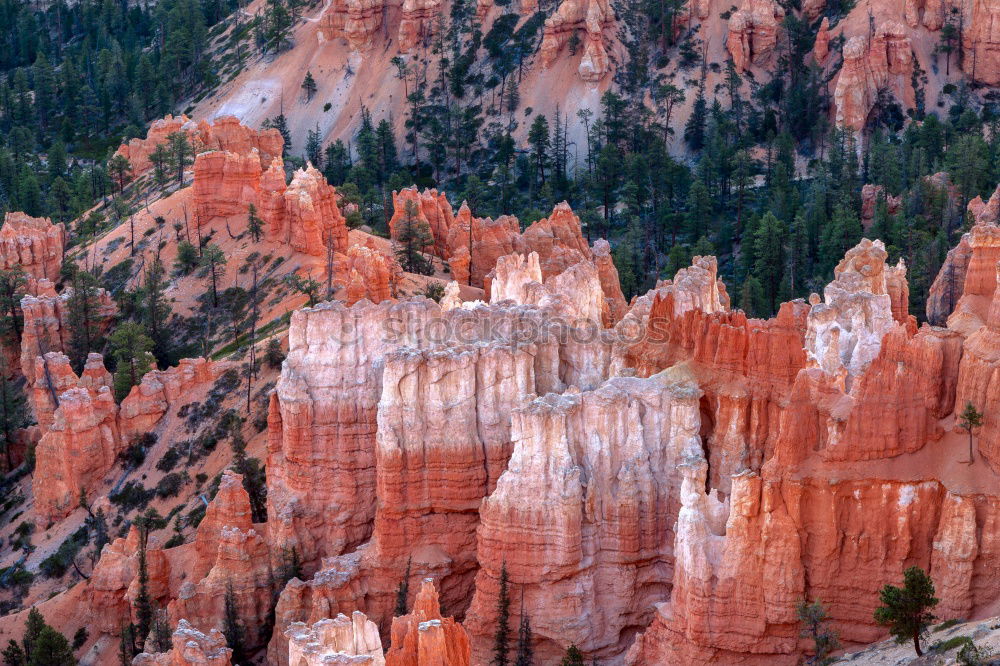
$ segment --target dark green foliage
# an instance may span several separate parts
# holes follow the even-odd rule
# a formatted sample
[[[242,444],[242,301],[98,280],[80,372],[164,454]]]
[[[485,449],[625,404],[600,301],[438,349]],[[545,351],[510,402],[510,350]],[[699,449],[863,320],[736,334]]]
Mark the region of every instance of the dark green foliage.
[[[72,643],[72,649],[75,651],[84,645],[90,636],[86,627],[81,627],[75,632]]]
[[[584,660],[582,652],[574,645],[570,645],[567,649],[562,661],[560,662],[561,666],[584,666]]]
[[[813,654],[806,658],[806,663],[811,666],[825,666],[834,660],[829,656],[841,646],[837,633],[828,626],[829,618],[823,605],[818,601],[810,602],[803,600],[797,607],[799,620],[802,625],[799,636],[813,640]]]
[[[510,611],[509,578],[505,561],[502,566],[499,584],[499,592],[497,602],[497,627],[494,640],[492,664],[496,666],[505,666],[509,665],[510,637]]]
[[[397,588],[396,599],[396,604],[394,612],[394,616],[399,617],[407,614],[408,610],[409,580],[411,567],[412,557],[408,558],[406,570],[403,578],[400,582]]]
[[[150,352],[154,349],[154,342],[145,333],[142,326],[134,322],[124,322],[116,327],[109,339],[111,354],[115,361],[116,368],[114,374],[113,383],[115,398],[119,402],[127,396],[133,387],[139,384],[145,373],[151,369],[153,357]]]
[[[433,273],[433,267],[431,263],[423,254],[424,249],[430,245],[433,240],[427,223],[419,218],[416,205],[413,201],[407,200],[404,216],[398,223],[396,241],[397,247],[396,252],[397,258],[405,271],[427,275]]]
[[[231,581],[228,580],[224,600],[223,628],[222,632],[226,639],[228,646],[233,650],[232,659],[233,664],[241,664],[246,657],[244,641],[245,637],[245,628],[240,618],[237,604]]]
[[[140,508],[144,508],[155,495],[155,491],[145,489],[138,481],[129,481],[117,492],[110,495],[109,500],[125,512]]]
[[[88,530],[85,526],[80,528],[66,539],[53,554],[43,560],[39,564],[39,571],[48,578],[61,578],[72,566],[72,561],[77,555],[89,542],[89,535]]]
[[[265,350],[264,361],[272,368],[279,368],[284,360],[285,355],[281,347],[281,340],[277,337],[273,337],[269,340]]]
[[[973,429],[980,427],[983,423],[984,414],[978,411],[971,401],[967,403],[959,417],[959,426],[966,431],[969,437],[969,458],[968,463],[973,464],[975,460],[973,446]]]
[[[34,642],[28,662],[28,666],[73,666],[77,663],[68,640],[60,633],[50,626],[46,625],[39,633]]]
[[[100,304],[97,279],[91,272],[84,270],[75,270],[71,279],[73,291],[67,302],[68,312],[69,337],[68,354],[75,372],[81,372],[88,354],[102,349],[103,342],[100,330]]]
[[[532,634],[530,624],[530,619],[522,607],[522,614],[519,627],[517,648],[514,666],[532,666],[533,662]]]
[[[874,618],[878,624],[888,627],[890,632],[900,644],[912,639],[917,656],[922,656],[920,638],[936,618],[930,610],[940,602],[934,595],[934,586],[929,576],[920,567],[910,567],[904,573],[904,584],[902,588],[887,584],[880,592],[880,601],[882,605],[875,610]]]

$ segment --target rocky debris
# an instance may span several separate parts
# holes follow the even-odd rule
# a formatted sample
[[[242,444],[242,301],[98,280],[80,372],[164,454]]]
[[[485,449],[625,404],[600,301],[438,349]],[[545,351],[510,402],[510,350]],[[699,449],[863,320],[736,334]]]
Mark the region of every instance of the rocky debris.
[[[913,72],[913,49],[905,28],[897,22],[890,21],[880,24],[869,44],[863,35],[849,38],[843,50],[843,64],[837,79],[834,95],[837,124],[859,132],[864,127],[882,89],[888,90],[905,106],[913,106],[914,96],[911,79]]]
[[[414,601],[413,609],[409,614],[393,618],[391,633],[391,646],[385,657],[386,666],[412,666],[441,664],[451,666],[467,666],[471,664],[469,638],[464,628],[451,617],[442,617],[436,589],[431,579],[424,579]]]
[[[322,666],[333,663],[369,664],[373,666],[384,666],[385,662],[378,627],[359,611],[355,611],[350,618],[342,613],[333,619],[325,618],[309,626],[300,622],[294,623],[284,632],[289,642],[288,663],[297,666]]]
[[[895,325],[892,301],[887,286],[885,261],[888,255],[882,242],[863,239],[856,248],[850,249],[834,271],[835,279],[825,288],[823,303],[817,297],[809,300],[812,304],[807,324],[806,349],[811,365],[821,368],[825,373],[842,378],[849,390],[850,379],[861,374],[878,354],[885,334]]]
[[[373,45],[375,37],[382,27],[386,4],[384,0],[333,0],[320,18],[318,34],[320,42],[343,38],[354,50],[367,50]]]
[[[37,514],[42,521],[53,522],[64,517],[76,509],[82,496],[90,499],[116,464],[118,455],[123,447],[117,423],[118,408],[108,387],[103,385],[94,396],[87,388],[69,388],[58,396],[58,406],[53,413],[52,424],[37,445],[33,488]]]
[[[585,81],[595,83],[603,79],[610,69],[610,57],[608,52],[615,23],[615,18],[611,3],[606,0],[562,0],[555,12],[545,20],[542,43],[540,49],[543,66],[550,67],[555,63],[561,50],[575,37],[582,42],[583,52],[578,69],[579,76]]]
[[[785,11],[775,0],[745,0],[743,6],[730,17],[726,45],[737,71],[742,73],[752,65],[761,65],[768,61],[775,48],[781,23],[785,15]]]
[[[687,455],[700,454],[698,388],[686,374],[670,371],[648,378],[614,378],[594,390],[545,395],[512,412],[513,455],[494,492],[482,503],[478,545],[480,566],[475,595],[465,623],[473,637],[477,663],[484,663],[496,618],[496,596],[502,566],[507,567],[512,585],[524,602],[513,614],[530,613],[536,658],[550,664],[574,642],[588,658],[614,661],[629,646],[629,627],[646,625],[652,603],[660,599],[669,585],[673,558],[670,536],[679,501],[677,464]]]
[[[231,666],[232,650],[227,647],[225,638],[221,632],[214,629],[208,634],[202,633],[190,625],[187,620],[181,619],[172,636],[172,649],[166,653],[141,653],[133,659],[132,666],[191,666],[195,665],[220,666]]]
[[[9,270],[19,266],[28,275],[37,279],[57,280],[62,263],[65,239],[65,230],[62,224],[53,224],[49,218],[35,218],[21,212],[7,212],[0,230],[0,270]]]
[[[203,120],[196,123],[185,115],[176,116],[168,115],[151,123],[145,139],[134,138],[119,147],[116,153],[129,160],[132,176],[139,176],[153,167],[150,156],[160,144],[167,148],[169,134],[182,131],[186,134],[195,154],[211,150],[225,151],[247,156],[256,151],[262,167],[266,166],[273,158],[282,156],[284,141],[279,131],[275,129],[254,130],[245,126],[235,116],[220,116],[210,122]]]

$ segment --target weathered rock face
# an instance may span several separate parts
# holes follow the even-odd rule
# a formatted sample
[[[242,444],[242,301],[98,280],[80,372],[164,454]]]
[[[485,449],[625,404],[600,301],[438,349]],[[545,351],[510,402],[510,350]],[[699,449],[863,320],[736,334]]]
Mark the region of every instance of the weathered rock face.
[[[204,120],[196,123],[185,115],[175,116],[168,115],[151,123],[145,139],[134,138],[119,147],[116,153],[129,160],[132,176],[138,176],[153,167],[150,156],[160,144],[167,148],[168,136],[176,132],[185,132],[196,154],[208,150],[226,151],[248,157],[255,149],[262,166],[266,166],[273,158],[282,156],[284,142],[279,130],[273,129],[256,131],[241,124],[238,118],[231,116],[219,116],[210,123]]]
[[[392,619],[391,646],[386,655],[385,662],[387,666],[414,666],[438,664],[453,666],[467,666],[471,665],[469,638],[464,628],[451,617],[442,616],[433,580],[425,579],[415,598],[413,610],[409,614]]]
[[[978,198],[969,203],[969,212],[976,221],[970,231],[963,236],[958,246],[950,251],[947,258],[933,284],[928,302],[929,316],[932,306],[935,313],[946,313],[950,304],[953,310],[947,317],[947,326],[968,336],[986,322],[996,286],[996,266],[1000,258],[1000,229],[997,225],[997,218],[1000,213],[1000,194],[995,193],[986,204]]]
[[[977,0],[966,5],[972,10],[965,9],[967,18],[962,35],[962,41],[964,69],[974,80],[989,85],[1000,85],[1000,5],[994,0]]]
[[[955,403],[956,410],[960,412],[968,402],[984,413],[983,425],[979,430],[976,438],[978,451],[995,469],[1000,465],[1000,433],[997,426],[997,418],[990,406],[995,405],[1000,397],[997,388],[997,373],[1000,368],[997,358],[997,350],[1000,346],[1000,302],[994,297],[986,324],[969,335],[964,344]]]
[[[369,664],[373,666],[384,666],[385,662],[378,627],[359,611],[355,611],[350,619],[342,613],[333,619],[326,618],[308,626],[303,623],[294,623],[284,632],[289,642],[288,663],[297,666],[322,666],[333,663]]]
[[[491,303],[510,301],[524,305],[537,305],[549,309],[567,323],[602,323],[609,319],[608,312],[597,267],[591,262],[584,260],[549,278],[543,283],[537,252],[532,252],[526,257],[518,253],[501,257],[497,264],[491,286]]]
[[[676,564],[671,602],[659,605],[653,622],[631,650],[629,663],[742,664],[797,664],[798,623],[795,606],[802,599],[821,599],[842,639],[867,643],[885,634],[873,624],[872,613],[878,602],[877,590],[887,583],[898,584],[904,568],[914,564],[928,570],[938,586],[942,617],[967,615],[972,605],[994,593],[995,581],[979,589],[973,582],[975,572],[987,570],[998,558],[996,538],[976,530],[990,529],[997,519],[997,499],[951,494],[938,482],[783,480],[746,474],[734,478],[730,512],[724,533],[717,530],[712,499],[704,495],[703,466],[686,470],[675,544]]]
[[[347,306],[366,298],[375,304],[393,297],[395,290],[394,286],[397,280],[396,272],[402,270],[393,258],[369,247],[355,245],[350,247],[345,255],[336,255],[334,262],[338,283],[347,286]]]
[[[284,208],[279,213],[266,218],[268,238],[287,243],[297,251],[314,256],[324,256],[329,248],[336,252],[346,252],[348,247],[348,232],[345,219],[339,210],[336,191],[313,166],[295,172],[290,183],[283,193]],[[262,206],[262,211],[268,209]]]
[[[398,42],[400,51],[408,51],[419,44],[424,43],[432,36],[434,28],[434,21],[439,12],[443,11],[441,0],[403,0],[401,11],[402,11],[398,34]]]
[[[216,362],[201,358],[180,360],[178,365],[162,371],[152,370],[144,375],[140,384],[134,387],[126,398],[121,402],[119,414],[121,433],[126,442],[143,433],[150,432],[171,407],[189,401],[191,393],[200,386],[208,386],[232,366],[226,361]]]
[[[232,650],[226,646],[226,639],[219,630],[212,630],[209,634],[201,633],[182,618],[172,636],[172,648],[170,652],[153,654],[145,653],[136,656],[132,663],[133,666],[190,666],[197,665],[220,666],[230,666]]]
[[[382,26],[386,3],[382,0],[334,0],[329,6],[320,19],[320,24],[318,33],[320,42],[343,38],[356,50],[366,50],[372,46],[375,38]]]
[[[870,228],[874,220],[877,206],[881,200],[885,203],[888,215],[895,215],[899,210],[902,204],[902,198],[886,194],[883,187],[879,185],[867,184],[862,187],[862,208],[861,217],[862,225],[866,230]]]
[[[50,352],[35,358],[34,382],[28,394],[30,404],[41,434],[48,432],[54,420],[54,414],[59,405],[59,395],[72,388],[83,388],[89,391],[93,399],[102,387],[110,388],[112,384],[110,373],[105,368],[103,358],[100,354],[89,354],[83,373],[78,377],[71,368],[69,358],[60,352]]]
[[[842,377],[849,389],[851,379],[861,374],[879,353],[882,338],[894,325],[892,301],[887,288],[885,260],[888,256],[881,241],[864,239],[859,245],[849,251],[835,269],[835,279],[824,290],[824,302],[814,304],[809,314],[806,348],[810,363],[830,375]]]
[[[958,245],[949,251],[945,260],[929,291],[926,307],[926,316],[929,323],[936,326],[944,326],[958,303],[963,293],[963,288],[968,268],[972,255],[972,249],[970,243],[970,234],[963,235]]]
[[[394,213],[389,223],[390,235],[394,238],[398,237],[402,224],[408,219],[408,215],[412,216],[411,223],[425,226],[432,236],[433,244],[427,249],[443,259],[449,259],[452,249],[448,245],[449,231],[455,221],[453,211],[445,194],[434,189],[425,189],[422,193],[414,186],[392,193]]]
[[[198,225],[205,224],[217,217],[225,218],[231,216],[247,214],[248,204],[256,201],[261,175],[261,165],[256,150],[247,155],[223,151],[212,151],[199,154],[194,163],[193,197],[195,218],[194,223]]]
[[[20,212],[7,212],[0,230],[0,270],[9,270],[19,266],[28,275],[38,279],[57,280],[62,262],[65,239],[65,228],[60,224],[54,224],[47,218],[35,218]]]
[[[543,66],[549,67],[554,64],[560,52],[575,36],[582,43],[583,52],[578,70],[581,79],[590,82],[599,82],[610,70],[610,58],[607,50],[610,45],[615,19],[614,13],[610,3],[605,0],[562,0],[556,12],[546,19],[543,31],[543,37],[540,51]]]
[[[31,385],[36,381],[35,371],[37,358],[51,351],[61,352],[66,351],[70,341],[70,330],[68,324],[69,310],[68,303],[73,293],[72,289],[66,289],[58,295],[51,282],[45,278],[37,281],[33,294],[25,295],[20,302],[24,320],[24,326],[22,335],[20,363],[22,372]],[[117,307],[110,293],[101,288],[96,290],[94,319],[102,333],[106,332],[117,312]]]
[[[248,649],[262,645],[261,628],[266,626],[274,592],[274,574],[270,561],[268,546],[262,533],[257,531],[250,523],[251,512],[249,498],[242,485],[242,477],[227,470],[222,478],[217,496],[212,502],[197,532],[195,543],[188,547],[182,566],[179,560],[171,563],[171,569],[185,567],[186,579],[170,591],[170,600],[167,609],[172,620],[187,618],[192,625],[204,631],[222,628],[227,594],[231,594],[244,627]]]
[[[849,39],[844,47],[843,54],[844,61],[838,77],[834,93],[837,124],[858,131],[864,128],[871,110],[875,104],[880,90],[887,89],[906,106],[912,106],[914,99],[911,78],[913,71],[913,54],[912,45],[904,27],[898,23],[889,21],[879,26],[869,45],[864,37],[856,36]]]
[[[589,657],[612,660],[626,649],[632,637],[631,628],[647,623],[651,604],[665,595],[673,562],[670,537],[677,508],[678,464],[685,455],[700,454],[698,388],[682,373],[665,373],[646,379],[616,377],[593,391],[549,394],[513,412],[514,453],[494,492],[483,502],[478,539],[479,572],[466,626],[474,637],[477,663],[483,662],[495,622],[497,588],[502,566],[506,564],[513,589],[524,595],[523,607],[516,610],[530,614],[537,658],[547,663],[563,652],[567,643],[575,643]]]
[[[66,516],[78,506],[81,496],[92,498],[107,474],[114,466],[122,447],[117,421],[118,408],[108,387],[103,385],[94,396],[85,388],[70,388],[59,395],[51,426],[36,447],[36,468],[33,485],[36,511],[42,520],[51,522]]]
[[[269,531],[274,547],[296,547],[308,569],[324,558],[351,551],[370,537],[375,511],[376,418],[381,397],[387,410],[402,397],[383,396],[385,374],[409,357],[392,357],[393,353],[407,348],[433,350],[441,346],[496,345],[498,358],[484,348],[483,366],[478,368],[478,351],[449,360],[431,355],[426,361],[437,368],[465,368],[462,372],[442,378],[441,391],[455,390],[469,399],[476,395],[474,378],[482,374],[500,376],[493,368],[505,358],[501,348],[521,330],[537,332],[529,342],[542,346],[533,354],[546,361],[533,363],[534,380],[510,380],[519,393],[558,390],[569,384],[592,385],[605,375],[610,359],[610,346],[598,338],[591,343],[561,342],[545,325],[541,311],[530,308],[499,308],[457,309],[446,312],[427,298],[375,305],[362,302],[350,308],[334,302],[293,313],[288,356],[272,402],[269,419]],[[410,385],[406,384],[398,389],[415,398]],[[450,404],[443,393],[438,410]],[[474,412],[464,417],[475,423],[477,418]],[[333,506],[340,508],[336,517],[330,515]],[[443,414],[434,423],[446,423]]]
[[[781,22],[785,15],[784,9],[774,0],[746,0],[742,8],[733,13],[729,21],[726,45],[737,71],[742,72],[749,68],[751,64],[760,65],[768,61],[774,51]]]

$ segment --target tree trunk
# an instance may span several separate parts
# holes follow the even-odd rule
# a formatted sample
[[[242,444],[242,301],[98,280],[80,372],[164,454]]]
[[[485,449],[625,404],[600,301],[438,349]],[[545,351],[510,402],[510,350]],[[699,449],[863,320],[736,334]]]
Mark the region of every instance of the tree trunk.
[[[919,657],[923,655],[920,645],[920,640],[919,629],[915,629],[913,632],[913,638],[914,646],[917,656]]]

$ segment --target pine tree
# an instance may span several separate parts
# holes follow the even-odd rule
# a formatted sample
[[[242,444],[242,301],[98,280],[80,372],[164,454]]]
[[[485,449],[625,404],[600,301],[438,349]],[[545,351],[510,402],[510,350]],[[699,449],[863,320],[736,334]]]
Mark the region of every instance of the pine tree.
[[[72,276],[72,291],[67,301],[69,333],[68,353],[72,366],[77,373],[81,372],[88,354],[100,350],[103,344],[98,317],[100,302],[97,279],[91,272],[84,270],[75,270]]]
[[[33,657],[35,645],[42,631],[47,625],[41,613],[36,607],[32,607],[27,618],[25,628],[25,632],[22,638],[22,646],[26,659],[30,660]]]
[[[497,603],[497,629],[495,635],[492,664],[494,666],[507,666],[509,662],[509,647],[510,629],[509,625],[510,613],[509,578],[505,561],[502,566],[499,584],[499,593]]]
[[[532,666],[533,662],[533,658],[532,637],[530,625],[530,618],[523,610],[523,603],[522,606],[522,614],[519,628],[517,648],[517,655],[515,661],[514,666]]]
[[[209,244],[203,249],[200,263],[203,267],[207,267],[211,286],[212,304],[214,308],[219,308],[218,291],[218,283],[221,279],[227,259],[225,253],[216,244]]]
[[[769,211],[764,215],[756,229],[753,241],[755,258],[754,273],[762,285],[765,299],[769,306],[769,314],[776,310],[780,287],[784,276],[784,241],[786,233],[780,221]]]
[[[9,378],[5,359],[0,355],[0,444],[3,448],[6,464],[6,471],[13,470],[13,463],[12,450],[15,444],[14,436],[17,431],[27,426],[29,421],[24,392],[23,388]]]
[[[405,573],[397,588],[396,601],[394,616],[399,617],[407,614],[408,609],[409,582],[411,567],[412,557],[409,556]]]
[[[255,242],[260,242],[263,232],[263,220],[258,216],[255,204],[249,203],[247,212],[248,216],[248,231]]]
[[[306,94],[307,101],[311,101],[317,91],[317,84],[311,73],[308,69],[301,85]]]
[[[44,625],[34,642],[32,651],[27,666],[74,666],[77,662],[73,654],[69,641],[60,633],[50,626]]]
[[[134,322],[126,322],[119,325],[109,337],[109,345],[111,352],[111,356],[115,359],[116,367],[113,378],[113,387],[116,400],[120,402],[126,397],[133,387],[139,384],[143,376],[151,369],[151,353],[154,343],[145,333],[142,327]]]
[[[743,288],[741,293],[740,306],[745,312],[751,316],[764,316],[768,307],[763,288],[758,278],[751,275],[744,281]]]
[[[803,601],[798,604],[797,610],[799,621],[803,626],[800,632],[800,637],[812,639],[814,646],[814,654],[806,659],[806,665],[811,666],[825,666],[831,662],[830,654],[840,648],[840,642],[835,631],[827,626],[829,618],[823,605],[818,601],[811,602]]]
[[[244,646],[244,640],[245,630],[240,617],[231,579],[227,584],[224,600],[223,633],[226,639],[228,647],[232,648],[232,662],[237,665],[245,660]]]
[[[167,170],[171,162],[171,153],[163,143],[156,145],[149,158],[154,170],[154,179],[158,186],[162,188],[166,183],[168,174]]]
[[[28,280],[27,275],[19,265],[7,270],[0,270],[0,335],[11,337],[14,346],[20,347],[23,328],[23,314],[20,307],[21,298],[25,295]]]
[[[143,645],[152,627],[154,617],[152,603],[149,593],[149,581],[147,555],[147,544],[150,527],[148,521],[141,519],[136,521],[139,531],[138,560],[138,572],[137,577],[138,589],[135,601],[137,623],[136,628],[138,643]]]
[[[574,645],[569,646],[566,651],[565,655],[560,663],[560,666],[584,666],[584,660],[582,652]]]
[[[978,411],[970,400],[966,405],[959,417],[959,426],[967,432],[969,439],[969,460],[965,462],[971,465],[975,462],[973,443],[973,429],[982,426],[983,422],[984,414]]]
[[[153,343],[152,352],[162,368],[170,363],[171,337],[167,324],[171,311],[165,294],[166,284],[164,277],[165,270],[157,255],[146,270],[144,286],[143,322],[149,337]]]
[[[415,202],[407,200],[405,204],[404,216],[397,226],[398,231],[396,238],[397,245],[396,254],[402,268],[407,272],[428,275],[433,274],[433,265],[423,255],[423,250],[430,245],[433,241],[428,224],[419,218],[419,214]]]
[[[191,162],[191,146],[187,134],[183,131],[177,131],[167,136],[169,147],[169,163],[174,171],[176,176],[177,183],[181,185],[183,184],[184,171]]]
[[[904,574],[904,584],[902,588],[891,585],[884,586],[880,592],[880,601],[882,605],[875,610],[874,618],[877,623],[887,627],[898,643],[903,643],[911,639],[917,656],[923,656],[919,640],[936,618],[930,610],[940,602],[934,595],[935,591],[933,583],[928,575],[917,566],[907,568]]]
[[[230,430],[230,440],[233,456],[232,469],[243,477],[242,484],[249,497],[253,521],[257,523],[267,522],[267,491],[265,471],[257,458],[249,457],[246,450],[246,443],[241,431],[243,420],[239,418],[233,421]]]
[[[549,154],[551,146],[549,125],[545,116],[540,114],[534,118],[528,134],[528,141],[532,148],[532,161],[534,165],[534,179],[538,181],[539,186],[544,186],[546,182],[545,170],[549,163]]]

